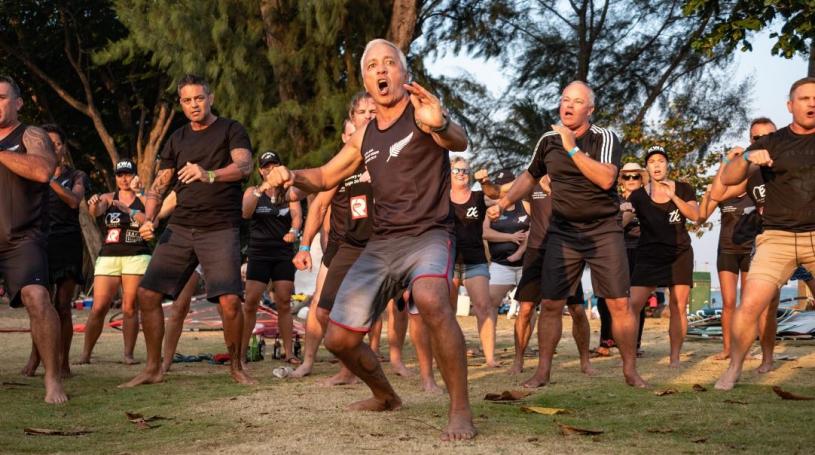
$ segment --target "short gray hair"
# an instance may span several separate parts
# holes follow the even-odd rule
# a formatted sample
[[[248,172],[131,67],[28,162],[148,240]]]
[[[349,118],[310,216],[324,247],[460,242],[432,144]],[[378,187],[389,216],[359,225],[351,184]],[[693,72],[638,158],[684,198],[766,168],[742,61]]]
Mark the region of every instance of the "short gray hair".
[[[565,89],[572,85],[580,85],[586,88],[589,93],[589,100],[592,106],[596,105],[595,104],[595,94],[593,90],[586,82],[579,80],[575,80],[566,85],[563,90],[565,91]]]
[[[365,71],[365,60],[370,49],[379,44],[383,44],[388,46],[395,50],[398,56],[403,69],[407,75],[408,69],[406,57],[400,48],[393,43],[387,40],[379,38],[380,39],[374,39],[368,42],[365,47],[364,51],[360,60],[360,68],[362,73],[366,72]]]

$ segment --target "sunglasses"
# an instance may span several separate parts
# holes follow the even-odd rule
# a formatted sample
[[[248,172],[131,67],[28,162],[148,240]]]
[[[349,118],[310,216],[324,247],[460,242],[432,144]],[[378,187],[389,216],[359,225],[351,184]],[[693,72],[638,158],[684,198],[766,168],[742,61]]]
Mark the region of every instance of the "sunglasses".
[[[622,180],[628,181],[629,180],[641,180],[642,178],[642,176],[638,174],[625,174],[621,176]]]
[[[452,168],[451,171],[454,174],[459,174],[468,175],[470,172],[470,170],[465,168]]]
[[[769,134],[764,134],[762,135],[756,135],[752,136],[752,140],[754,141],[758,141],[759,139],[768,135]]]

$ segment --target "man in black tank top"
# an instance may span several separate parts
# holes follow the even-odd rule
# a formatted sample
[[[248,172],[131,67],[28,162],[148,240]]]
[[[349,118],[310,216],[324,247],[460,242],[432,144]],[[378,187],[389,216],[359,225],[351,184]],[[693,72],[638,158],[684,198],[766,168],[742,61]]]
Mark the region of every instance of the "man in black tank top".
[[[759,166],[765,185],[766,199],[762,215],[763,232],[756,238],[756,251],[750,266],[741,304],[734,313],[731,332],[730,366],[714,386],[718,389],[731,390],[739,379],[745,358],[756,335],[759,318],[799,263],[811,272],[815,271],[815,77],[797,80],[791,87],[787,106],[793,117],[790,125],[757,140],[745,152],[737,148],[728,159],[721,174],[722,185],[737,185],[746,179],[751,164]]]
[[[161,153],[159,170],[147,195],[146,218],[139,231],[146,240],[152,240],[154,227],[163,196],[177,179],[178,184],[175,188],[177,203],[167,227],[161,235],[153,256],[141,282],[138,295],[147,352],[147,361],[144,371],[122,387],[162,382],[161,354],[164,325],[164,316],[161,304],[164,295],[176,299],[200,262],[206,277],[207,299],[221,306],[225,342],[232,360],[239,358],[243,323],[241,304],[243,285],[240,274],[240,250],[239,227],[241,220],[241,181],[251,173],[253,167],[250,140],[243,126],[234,120],[216,117],[210,110],[215,97],[204,79],[189,74],[180,80],[177,87],[181,107],[190,123],[179,128],[168,138]],[[242,369],[242,362],[231,361],[230,374],[236,382],[244,384],[256,383]]]
[[[0,199],[0,274],[3,278],[12,306],[25,306],[29,314],[33,342],[42,359],[45,369],[44,381],[46,390],[45,401],[49,403],[62,403],[68,400],[62,386],[60,325],[58,314],[51,304],[48,288],[48,268],[46,254],[44,224],[47,220],[46,205],[48,185],[57,164],[52,144],[47,134],[42,129],[21,124],[18,119],[18,112],[23,104],[19,87],[11,78],[0,76],[0,186],[3,190]]]
[[[594,109],[594,92],[585,82],[575,81],[565,87],[561,97],[559,111],[561,123],[542,135],[535,149],[533,158],[526,172],[520,175],[507,195],[488,211],[490,218],[497,218],[502,210],[510,206],[530,192],[538,179],[548,174],[551,180],[552,194],[552,216],[545,248],[547,253],[544,259],[541,292],[543,299],[538,329],[544,333],[561,333],[561,314],[567,298],[576,290],[585,265],[590,266],[593,292],[604,297],[613,316],[613,333],[621,351],[625,380],[629,385],[641,387],[647,386],[636,370],[636,317],[629,306],[628,297],[629,276],[622,228],[619,218],[619,204],[615,186],[622,152],[618,138],[613,132],[589,123]],[[539,370],[524,385],[528,387],[543,386],[549,382],[552,356],[559,337],[547,341],[541,348]]]
[[[407,64],[403,53],[393,44],[384,40],[374,40],[367,45],[360,63],[366,90],[371,93],[377,106],[376,119],[357,132],[330,162],[319,168],[293,172],[278,167],[268,180],[271,185],[293,185],[310,192],[322,191],[337,185],[365,163],[370,173],[374,199],[373,235],[362,254],[349,271],[339,290],[324,344],[371,388],[374,395],[371,399],[353,404],[350,409],[380,411],[400,408],[401,401],[384,375],[376,355],[361,341],[382,309],[378,297],[403,287],[410,287],[412,298],[429,327],[451,399],[448,425],[441,436],[446,440],[470,439],[475,436],[467,389],[467,368],[463,336],[449,304],[448,292],[452,269],[452,219],[449,200],[450,178],[448,150],[464,150],[467,145],[466,134],[462,128],[449,120],[437,98],[415,83],[407,85]]]

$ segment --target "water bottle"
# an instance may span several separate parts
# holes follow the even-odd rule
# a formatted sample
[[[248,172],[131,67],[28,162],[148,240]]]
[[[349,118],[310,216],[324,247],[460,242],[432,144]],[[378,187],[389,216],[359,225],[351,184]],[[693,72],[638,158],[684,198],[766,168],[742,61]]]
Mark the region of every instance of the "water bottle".
[[[275,337],[275,342],[273,348],[273,354],[272,358],[276,360],[280,360],[282,357],[282,346],[278,336]]]

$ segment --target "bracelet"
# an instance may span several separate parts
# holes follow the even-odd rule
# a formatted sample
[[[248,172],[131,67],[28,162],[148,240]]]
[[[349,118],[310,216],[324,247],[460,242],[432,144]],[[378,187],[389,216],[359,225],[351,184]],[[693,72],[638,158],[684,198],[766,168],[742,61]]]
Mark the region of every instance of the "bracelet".
[[[136,216],[135,215],[139,213],[139,210],[135,209],[131,209],[129,213],[130,218],[132,219]]]
[[[252,191],[252,195],[257,198],[259,198],[261,197],[263,193],[258,189],[260,188],[256,186]]]
[[[448,128],[450,123],[449,119],[446,113],[442,112],[443,119],[443,123],[441,126],[437,128],[433,128],[431,131],[434,133],[440,134],[445,132]]]
[[[214,183],[216,178],[216,174],[215,171],[207,171],[207,174],[209,183]]]
[[[294,228],[291,228],[289,231],[289,233],[293,233],[296,237],[300,237],[300,231]]]
[[[306,252],[310,252],[310,246],[308,245],[300,245],[298,250],[302,252],[302,251]]]
[[[574,156],[580,149],[577,145],[567,152],[567,153],[570,158],[573,158]]]
[[[742,156],[745,161],[749,161],[748,157],[750,152],[749,151],[745,151],[742,155]]]

